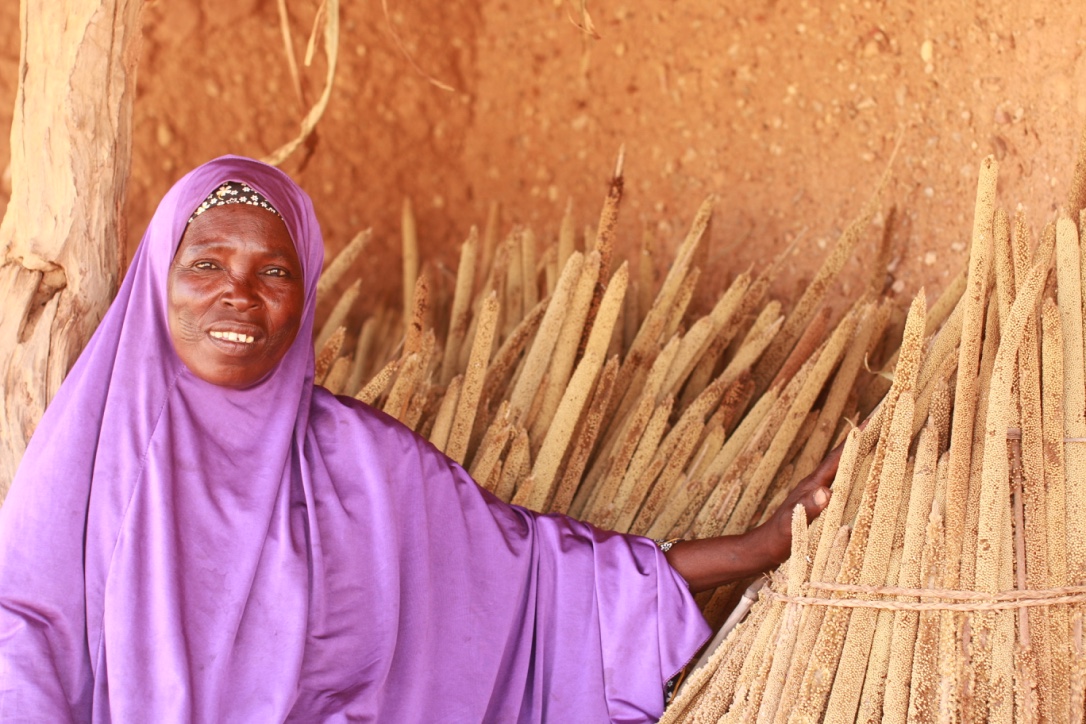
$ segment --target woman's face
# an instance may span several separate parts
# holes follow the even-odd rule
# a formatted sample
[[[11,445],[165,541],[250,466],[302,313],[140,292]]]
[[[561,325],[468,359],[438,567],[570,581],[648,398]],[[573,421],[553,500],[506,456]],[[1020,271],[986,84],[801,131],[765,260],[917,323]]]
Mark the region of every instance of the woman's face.
[[[293,342],[300,326],[304,300],[302,269],[296,250],[282,219],[265,209],[243,204],[212,207],[191,221],[175,254],[168,277],[168,322],[173,344],[181,360],[198,377],[213,384],[243,389],[261,380],[277,365]]]

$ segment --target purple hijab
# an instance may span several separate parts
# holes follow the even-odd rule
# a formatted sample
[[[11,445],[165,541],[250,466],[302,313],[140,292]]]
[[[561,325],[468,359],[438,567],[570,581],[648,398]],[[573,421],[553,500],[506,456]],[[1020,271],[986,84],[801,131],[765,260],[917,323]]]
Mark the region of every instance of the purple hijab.
[[[248,159],[227,156],[195,169],[177,183],[159,205],[117,297],[36,430],[0,515],[0,721],[218,722],[222,721],[541,722],[647,721],[662,714],[662,684],[687,662],[709,633],[684,584],[650,540],[603,532],[562,516],[540,516],[503,503],[479,488],[460,467],[386,415],[313,386],[312,331],[316,284],[323,258],[322,238],[309,198],[281,171]],[[175,354],[167,327],[166,278],[173,254],[193,209],[224,180],[246,181],[280,210],[305,269],[305,312],[297,340],[270,376],[245,391],[218,387],[193,376]]]

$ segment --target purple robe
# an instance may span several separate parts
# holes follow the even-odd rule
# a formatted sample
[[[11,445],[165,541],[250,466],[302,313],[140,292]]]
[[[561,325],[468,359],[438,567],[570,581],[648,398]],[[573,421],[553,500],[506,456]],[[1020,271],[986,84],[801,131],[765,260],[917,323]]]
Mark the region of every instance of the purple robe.
[[[683,581],[648,539],[604,532],[562,516],[543,516],[506,504],[478,488],[462,468],[385,414],[313,386],[312,325],[324,246],[310,200],[283,172],[247,159],[226,156],[199,167],[176,184],[159,205],[117,297],[36,430],[0,515],[0,721],[225,722],[229,721],[536,722],[647,721],[662,714],[662,684],[687,662],[709,633]],[[168,269],[191,211],[224,180],[247,181],[281,212],[305,270],[304,318],[296,341],[273,372],[245,391],[218,387],[193,376],[173,350],[166,321]]]

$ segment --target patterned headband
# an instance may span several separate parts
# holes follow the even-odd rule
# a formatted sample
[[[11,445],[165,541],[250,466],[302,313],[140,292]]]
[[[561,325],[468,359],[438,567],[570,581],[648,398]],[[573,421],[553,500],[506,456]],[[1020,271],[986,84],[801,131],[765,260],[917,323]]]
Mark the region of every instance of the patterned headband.
[[[245,204],[263,208],[273,213],[281,218],[281,215],[264,196],[243,182],[227,181],[214,190],[195,210],[186,223],[191,224],[194,219],[213,207],[235,204]]]

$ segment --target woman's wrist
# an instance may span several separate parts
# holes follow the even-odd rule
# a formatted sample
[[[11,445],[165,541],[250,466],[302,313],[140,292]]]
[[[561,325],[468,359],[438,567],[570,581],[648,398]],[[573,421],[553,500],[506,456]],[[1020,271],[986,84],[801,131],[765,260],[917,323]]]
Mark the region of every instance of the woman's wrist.
[[[782,538],[773,525],[774,521],[771,520],[741,535],[743,543],[752,560],[752,565],[758,565],[762,572],[778,566],[788,558],[790,553],[790,529],[788,538]]]
[[[686,581],[693,592],[699,592],[759,574],[777,564],[769,553],[763,536],[752,531],[739,535],[675,542],[665,554],[669,563]]]

